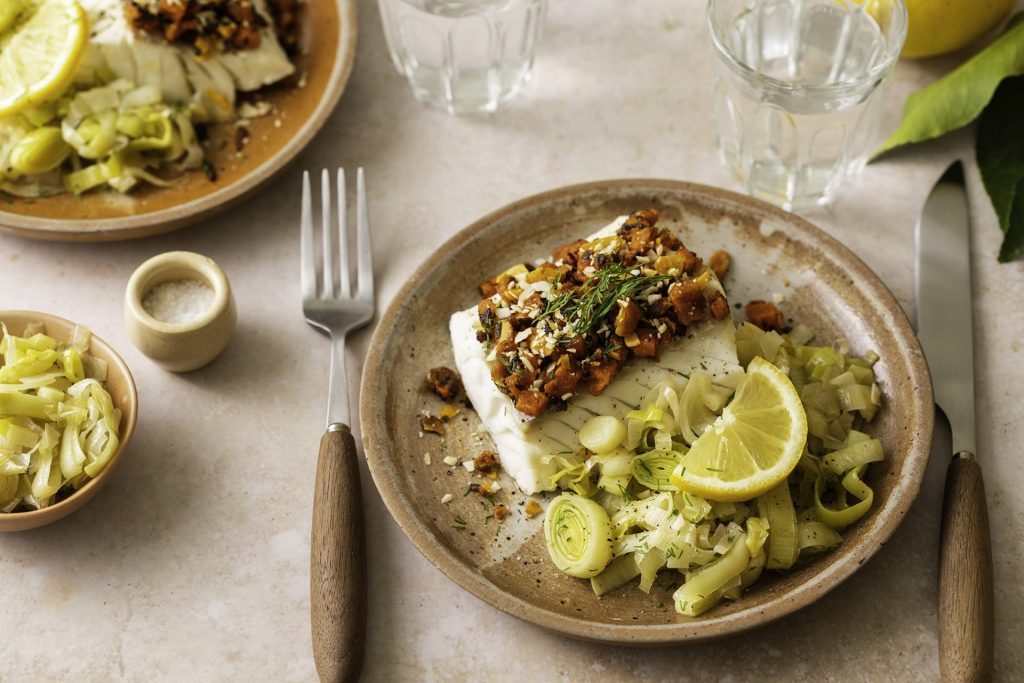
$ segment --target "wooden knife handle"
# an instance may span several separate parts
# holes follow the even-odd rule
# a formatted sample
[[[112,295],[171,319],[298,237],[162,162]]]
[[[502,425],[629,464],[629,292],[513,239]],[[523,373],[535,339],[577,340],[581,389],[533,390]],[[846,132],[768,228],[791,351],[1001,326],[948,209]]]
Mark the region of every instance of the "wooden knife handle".
[[[326,432],[321,440],[316,478],[312,525],[310,588],[313,655],[320,680],[326,683],[350,682],[358,679],[363,658],[366,620],[366,587],[363,516],[356,445],[348,426],[339,425],[342,429]]]
[[[981,469],[971,453],[960,453],[955,456],[947,471],[941,528],[938,603],[939,633],[939,653],[941,677],[945,683],[977,683],[991,681],[993,662],[993,587],[990,531]]]

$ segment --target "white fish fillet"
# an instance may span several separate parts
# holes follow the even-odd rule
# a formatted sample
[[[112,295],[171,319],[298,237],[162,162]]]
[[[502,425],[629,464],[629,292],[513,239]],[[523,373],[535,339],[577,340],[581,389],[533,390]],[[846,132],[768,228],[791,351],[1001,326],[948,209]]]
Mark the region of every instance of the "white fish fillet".
[[[160,88],[164,102],[172,103],[196,102],[207,120],[222,121],[235,119],[234,108],[236,93],[256,90],[291,75],[295,70],[271,28],[260,28],[261,44],[255,49],[217,54],[201,61],[188,47],[173,45],[133,32],[125,16],[122,0],[79,0],[87,15],[90,26],[90,38],[75,79],[79,83],[95,82],[95,70],[106,67],[119,78],[125,78],[139,85],[154,85]],[[254,0],[254,8],[272,24],[265,0]]]

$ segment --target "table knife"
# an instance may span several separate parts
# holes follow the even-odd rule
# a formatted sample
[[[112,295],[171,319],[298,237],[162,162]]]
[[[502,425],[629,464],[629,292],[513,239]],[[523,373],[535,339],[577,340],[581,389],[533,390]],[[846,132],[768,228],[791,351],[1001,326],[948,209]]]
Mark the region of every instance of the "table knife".
[[[916,228],[916,305],[918,334],[930,368],[937,404],[950,423],[953,439],[953,457],[946,476],[940,543],[938,601],[940,671],[943,682],[975,682],[991,680],[993,652],[993,600],[991,542],[982,473],[975,455],[976,443],[971,265],[970,260],[970,221],[961,163],[952,164],[930,193]]]

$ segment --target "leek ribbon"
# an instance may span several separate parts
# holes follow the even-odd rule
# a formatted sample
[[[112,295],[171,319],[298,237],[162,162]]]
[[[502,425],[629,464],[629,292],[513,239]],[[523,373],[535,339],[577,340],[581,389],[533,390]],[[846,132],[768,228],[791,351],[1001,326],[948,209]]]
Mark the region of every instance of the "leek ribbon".
[[[867,513],[873,502],[873,490],[860,480],[868,464],[863,464],[847,472],[842,479],[842,489],[837,492],[837,509],[829,508],[821,501],[826,488],[826,481],[824,475],[819,475],[814,488],[814,502],[816,515],[823,522],[833,529],[842,529],[857,521]],[[844,491],[856,497],[859,502],[851,506],[846,504]]]

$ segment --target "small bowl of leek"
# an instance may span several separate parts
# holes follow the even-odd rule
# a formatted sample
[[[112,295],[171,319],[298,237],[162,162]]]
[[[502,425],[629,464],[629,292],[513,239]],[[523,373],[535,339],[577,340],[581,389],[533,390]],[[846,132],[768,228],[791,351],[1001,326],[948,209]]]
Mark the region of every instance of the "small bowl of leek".
[[[108,343],[92,334],[87,328],[56,316],[30,311],[0,311],[0,532],[29,530],[63,519],[84,505],[101,489],[119,461],[134,431],[137,413],[137,394],[134,380],[125,362]]]

